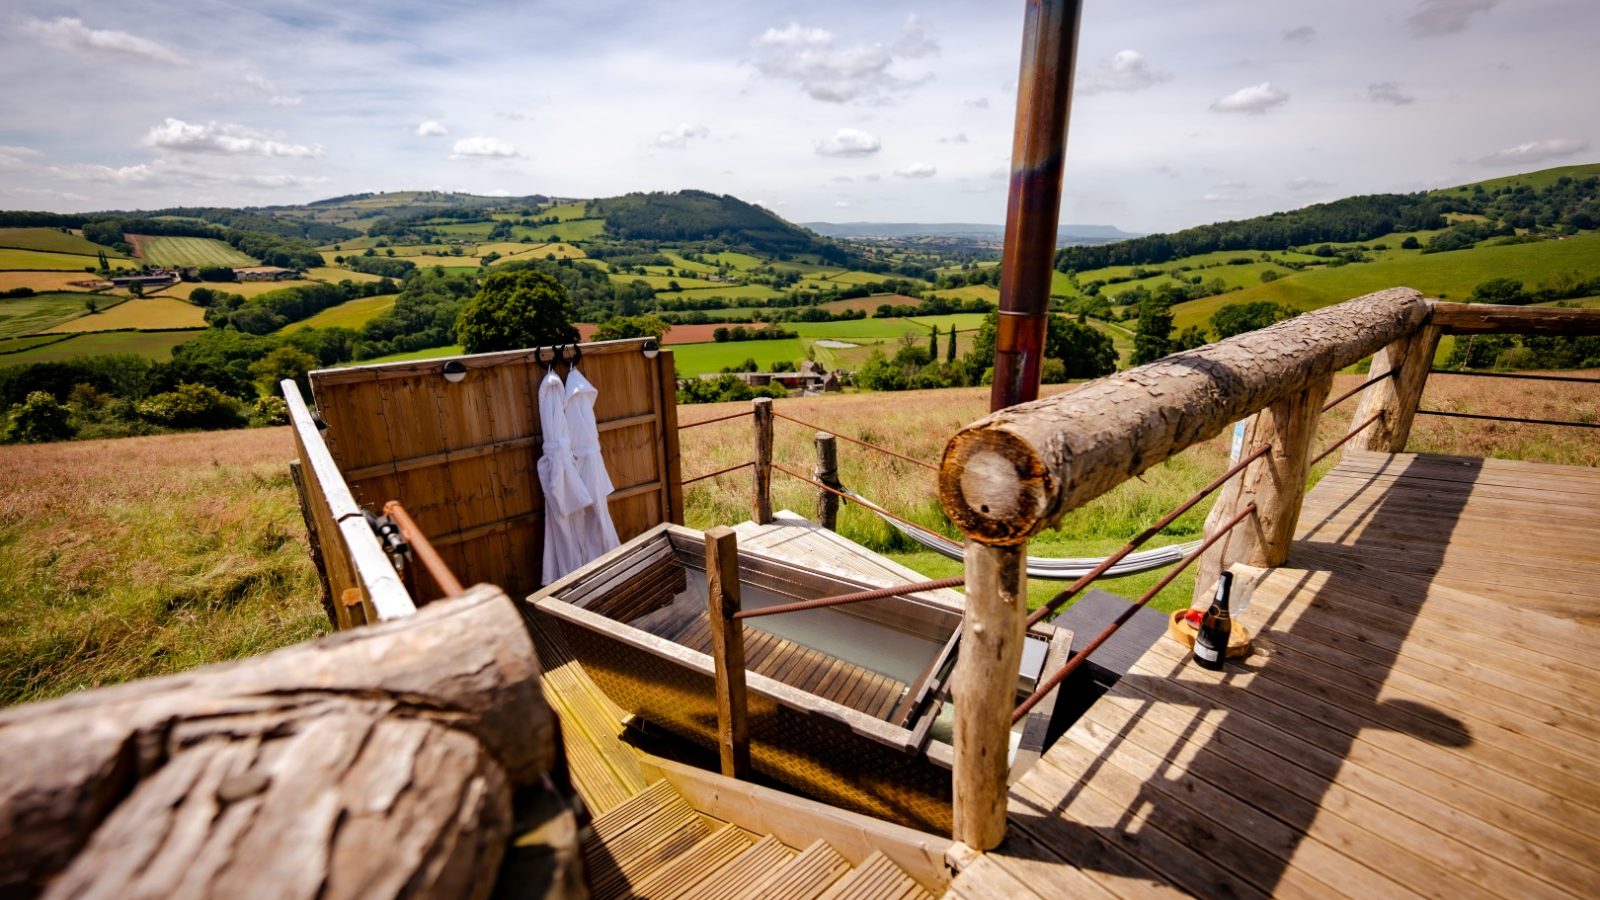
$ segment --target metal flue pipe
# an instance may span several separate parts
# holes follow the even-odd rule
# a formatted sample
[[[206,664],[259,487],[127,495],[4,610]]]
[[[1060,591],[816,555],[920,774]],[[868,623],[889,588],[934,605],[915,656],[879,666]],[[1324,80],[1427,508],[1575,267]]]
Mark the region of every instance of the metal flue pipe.
[[[991,411],[1037,399],[1059,217],[1063,169],[1081,14],[1081,0],[1028,0],[1024,27],[1002,264]]]

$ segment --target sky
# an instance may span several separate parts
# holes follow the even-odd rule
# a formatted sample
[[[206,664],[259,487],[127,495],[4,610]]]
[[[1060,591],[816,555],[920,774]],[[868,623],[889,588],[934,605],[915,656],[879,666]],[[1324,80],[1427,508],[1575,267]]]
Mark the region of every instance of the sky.
[[[909,3],[810,2],[413,2],[269,0],[169,3],[12,1],[0,14],[0,208],[62,210],[297,203],[354,192],[417,189],[585,197],[692,188],[737,195],[795,221],[1002,222],[1025,3],[1019,0]],[[1361,193],[1421,190],[1547,167],[1600,160],[1600,3],[1595,0],[1187,0],[1085,0],[1069,133],[1062,221],[1152,232],[1270,212]]]

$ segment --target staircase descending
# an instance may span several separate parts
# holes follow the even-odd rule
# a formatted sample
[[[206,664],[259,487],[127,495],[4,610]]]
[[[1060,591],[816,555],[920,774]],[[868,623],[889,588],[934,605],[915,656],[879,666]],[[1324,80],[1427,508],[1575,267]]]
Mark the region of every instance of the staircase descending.
[[[535,617],[532,629],[544,669],[545,696],[560,717],[566,753],[575,787],[596,816],[582,842],[583,863],[593,898],[644,898],[648,900],[881,900],[931,900],[933,894],[882,853],[874,852],[853,866],[839,850],[820,839],[803,848],[790,847],[772,835],[760,835],[698,811],[664,778],[647,784],[638,751],[617,739],[617,731],[624,714],[598,689],[566,651],[559,635]]]

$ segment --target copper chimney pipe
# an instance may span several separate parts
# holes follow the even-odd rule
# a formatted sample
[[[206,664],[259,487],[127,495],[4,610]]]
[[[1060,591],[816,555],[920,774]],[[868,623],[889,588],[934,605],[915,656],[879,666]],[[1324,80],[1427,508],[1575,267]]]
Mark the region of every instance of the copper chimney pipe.
[[[1041,356],[1045,338],[1062,189],[1062,176],[1081,15],[1081,0],[1028,0],[1026,7],[1000,286],[1000,301],[990,410],[996,410],[1038,398]]]

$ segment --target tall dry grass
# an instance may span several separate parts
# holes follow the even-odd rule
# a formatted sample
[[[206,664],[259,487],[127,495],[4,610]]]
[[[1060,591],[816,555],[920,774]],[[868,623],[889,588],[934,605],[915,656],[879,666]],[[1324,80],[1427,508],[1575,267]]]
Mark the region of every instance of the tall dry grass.
[[[326,631],[287,465],[293,450],[286,428],[0,448],[0,705],[271,650]],[[780,412],[935,463],[950,435],[986,410],[985,388],[884,394],[857,394],[776,401]],[[1050,556],[1091,556],[1111,551],[1225,468],[1229,437],[1222,434],[1077,510],[1031,545],[1031,553]],[[1423,417],[1412,435],[1411,450],[1600,466],[1600,438],[1594,431]],[[1458,411],[1600,422],[1600,372],[1591,386],[1437,376],[1430,382],[1425,406]],[[843,482],[904,517],[956,537],[936,502],[931,471],[840,442],[840,469]],[[689,477],[751,458],[753,445],[749,418],[682,431],[683,474]],[[840,533],[934,578],[958,573],[960,564],[914,547],[874,516],[849,505],[841,512]],[[736,523],[750,517],[750,473],[746,470],[687,488],[686,511],[690,526]],[[781,420],[776,425],[775,459],[804,473],[813,469],[813,430]],[[813,515],[815,488],[776,472],[774,505]],[[1207,503],[1177,521],[1156,543],[1198,537]],[[681,408],[680,421],[689,423],[748,408],[746,403]],[[1193,581],[1185,575],[1155,600],[1159,609],[1187,604]],[[1132,598],[1161,576],[1155,573],[1104,582],[1106,587]],[[1319,447],[1344,433],[1351,403],[1324,417]],[[1058,583],[1032,582],[1029,599],[1037,605],[1060,588]],[[1354,386],[1362,376],[1339,376],[1335,392]]]
[[[294,453],[286,428],[0,448],[0,702],[8,704],[257,653],[303,640],[326,630],[301,518],[285,463]]]

